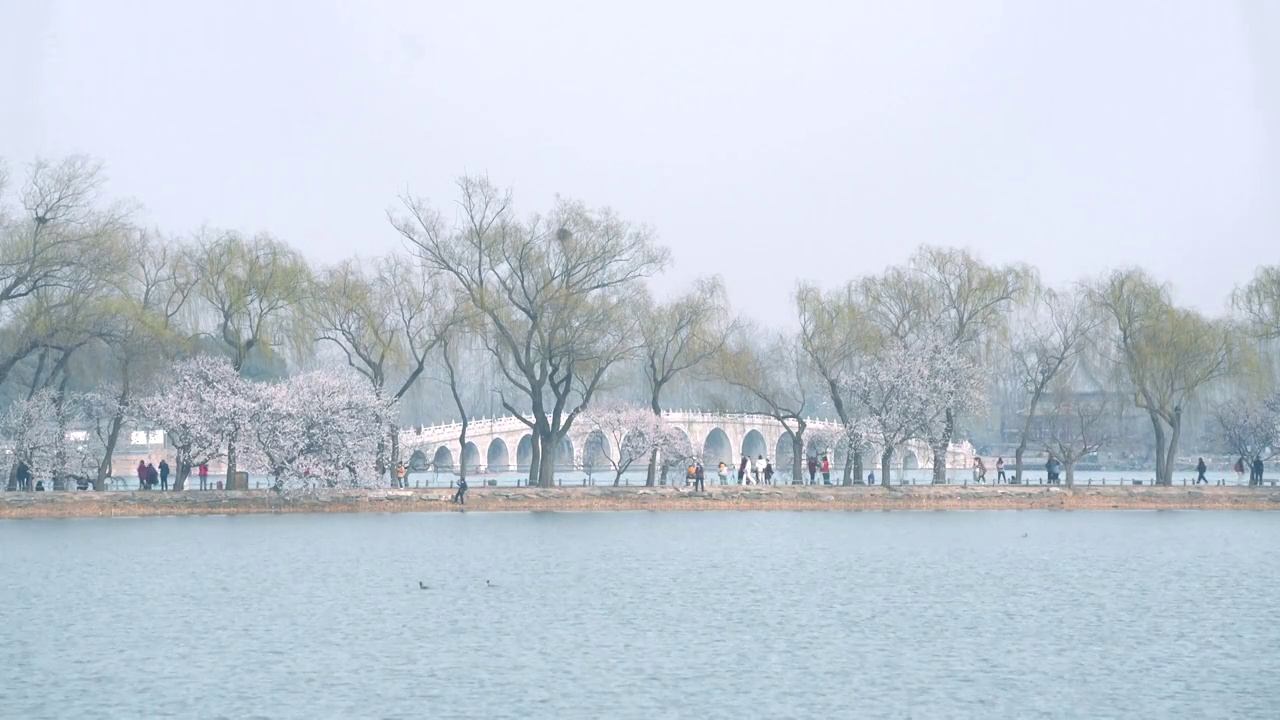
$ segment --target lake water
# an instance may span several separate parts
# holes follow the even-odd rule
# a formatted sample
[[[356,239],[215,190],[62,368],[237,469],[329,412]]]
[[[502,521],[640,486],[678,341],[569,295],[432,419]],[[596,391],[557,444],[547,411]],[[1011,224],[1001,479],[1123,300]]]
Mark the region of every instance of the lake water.
[[[0,716],[8,718],[748,718],[1280,717],[1280,628],[1272,608],[1280,593],[1280,515],[1259,513],[1161,512],[537,513],[265,516],[0,521]]]

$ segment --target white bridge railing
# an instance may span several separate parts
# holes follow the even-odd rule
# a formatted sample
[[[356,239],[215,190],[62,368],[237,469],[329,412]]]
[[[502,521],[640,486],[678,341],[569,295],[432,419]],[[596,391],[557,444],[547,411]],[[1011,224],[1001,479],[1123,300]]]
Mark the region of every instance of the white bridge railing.
[[[769,424],[782,424],[774,417],[759,413],[721,413],[704,411],[667,410],[662,413],[663,418],[675,424],[702,422],[717,424],[737,423],[758,425]],[[527,429],[528,425],[516,416],[507,415],[495,418],[482,417],[468,421],[468,430],[478,435],[504,433],[523,428]],[[463,426],[460,421],[420,427],[412,426],[401,429],[401,440],[418,437],[437,438],[455,438]],[[839,424],[834,421],[807,417],[805,421],[809,427],[833,427]]]

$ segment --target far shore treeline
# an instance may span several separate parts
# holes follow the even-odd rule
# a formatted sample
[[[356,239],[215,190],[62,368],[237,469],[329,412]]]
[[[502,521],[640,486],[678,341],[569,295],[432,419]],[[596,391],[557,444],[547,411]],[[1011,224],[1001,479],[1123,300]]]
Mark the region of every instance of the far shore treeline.
[[[455,198],[441,207],[412,196],[392,198],[388,218],[370,217],[370,231],[400,238],[400,251],[317,266],[291,245],[264,232],[150,228],[132,203],[110,196],[100,162],[76,155],[16,170],[0,166],[0,447],[10,489],[23,473],[61,490],[77,477],[103,489],[130,428],[164,430],[175,455],[179,489],[193,465],[225,461],[229,484],[238,465],[274,476],[280,489],[393,485],[401,458],[396,426],[462,419],[461,447],[470,417],[514,414],[525,418],[534,441],[530,484],[553,486],[557,449],[572,427],[589,426],[613,463],[647,467],[648,480],[699,455],[653,418],[663,408],[759,412],[778,419],[792,442],[780,475],[801,478],[806,457],[832,452],[842,483],[860,482],[871,471],[887,486],[895,453],[909,440],[925,441],[940,457],[950,443],[968,439],[983,455],[1007,457],[1009,475],[1021,479],[1026,457],[1050,455],[1062,463],[1068,485],[1077,463],[1125,463],[1150,469],[1161,484],[1202,456],[1224,463],[1266,461],[1279,451],[1280,265],[1258,267],[1252,281],[1235,289],[1220,317],[1175,304],[1170,288],[1138,268],[1108,269],[1058,288],[1045,285],[1033,266],[991,264],[963,249],[923,246],[902,265],[851,277],[836,286],[797,282],[794,327],[769,329],[733,313],[720,278],[702,278],[671,298],[653,298],[648,284],[671,260],[652,228],[566,198],[539,212],[517,211],[511,192],[482,177],[460,177]],[[807,418],[836,420],[841,434],[806,433]]]

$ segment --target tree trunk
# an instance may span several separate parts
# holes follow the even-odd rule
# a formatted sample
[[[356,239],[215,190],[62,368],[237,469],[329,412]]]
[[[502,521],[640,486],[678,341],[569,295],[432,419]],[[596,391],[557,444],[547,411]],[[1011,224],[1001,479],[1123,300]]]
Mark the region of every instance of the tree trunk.
[[[1162,485],[1172,485],[1173,478],[1172,478],[1176,465],[1176,455],[1180,439],[1181,423],[1181,408],[1175,408],[1167,450],[1166,459],[1164,465],[1164,472],[1160,480]]]
[[[238,430],[234,430],[228,438],[227,448],[226,473],[224,484],[224,490],[238,489],[233,482],[235,478],[237,453],[236,450],[236,442],[238,435]]]
[[[945,484],[947,480],[946,453],[949,447],[954,430],[954,413],[949,407],[945,412],[945,421],[943,434],[939,441],[939,446],[934,448],[933,479],[933,484]]]
[[[384,433],[378,442],[375,451],[375,471],[380,479],[388,469],[387,455],[388,439]],[[394,477],[392,479],[394,483]]]
[[[555,437],[541,436],[538,441],[543,444],[540,461],[539,480],[538,486],[545,488],[555,487],[555,466],[556,456]]]
[[[191,467],[190,459],[188,454],[180,450],[176,453],[175,460],[175,479],[173,489],[176,493],[185,490],[186,480],[190,477]]]
[[[459,444],[460,450],[458,467],[459,483],[466,479],[465,450],[467,442],[466,438],[469,425],[469,420],[463,415],[459,437]]]
[[[541,468],[541,441],[535,433],[531,439],[531,456],[529,468],[529,476],[527,486],[534,487],[540,485]]]
[[[69,376],[64,373],[58,392],[55,410],[57,417],[57,438],[55,448],[54,466],[52,476],[52,490],[65,490],[67,481],[67,439],[66,415],[63,408]]]
[[[399,426],[393,423],[391,430],[390,440],[391,450],[391,467],[396,470],[399,466],[400,456],[401,447],[400,449]],[[404,487],[407,487],[407,471],[404,480]]]
[[[121,380],[121,391],[117,399],[117,410],[113,417],[105,442],[104,454],[97,470],[97,476],[94,481],[94,489],[99,492],[105,490],[106,480],[110,475],[113,456],[120,432],[122,428],[129,395],[129,362],[127,356],[122,363]]]
[[[1014,475],[1016,484],[1022,484],[1023,474],[1023,459],[1027,446],[1028,438],[1040,398],[1041,392],[1038,388],[1033,394],[1029,407],[1027,416],[1024,422],[1019,444],[1015,451],[1015,464]]]
[[[645,484],[646,487],[654,487],[657,478],[659,450],[655,448],[650,455]],[[659,395],[664,383],[658,381],[652,389],[651,398],[651,411],[661,419],[662,414]],[[665,484],[666,472],[665,466],[662,468],[664,484]]]
[[[851,486],[853,483],[855,456],[856,454],[851,452],[846,455],[842,481],[842,486]]]
[[[792,434],[793,455],[792,472],[792,479],[799,479],[803,478],[804,466],[804,458],[803,435],[805,431],[805,425],[800,423],[796,432]]]
[[[1067,487],[1070,488],[1074,486],[1074,469],[1075,459],[1070,460],[1064,460],[1065,472],[1065,479]]]
[[[892,449],[890,445],[883,451],[881,457],[881,470],[882,472],[881,485],[886,488],[890,487],[890,471],[892,455]]]
[[[1156,481],[1161,482],[1164,476],[1166,459],[1165,454],[1166,449],[1164,428],[1159,418],[1154,413],[1150,413],[1150,418],[1153,425],[1155,458],[1156,460]]]
[[[859,484],[865,482],[864,473],[865,469],[863,455],[861,450],[853,452],[854,462],[854,483]]]

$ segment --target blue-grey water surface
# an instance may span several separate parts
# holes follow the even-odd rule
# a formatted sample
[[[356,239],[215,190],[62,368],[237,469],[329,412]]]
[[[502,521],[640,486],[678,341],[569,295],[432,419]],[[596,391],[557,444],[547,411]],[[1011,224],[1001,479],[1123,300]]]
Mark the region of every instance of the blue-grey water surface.
[[[1132,512],[704,513],[510,513],[266,516],[0,521],[0,715],[7,718],[748,718],[1280,717],[1280,628],[1272,608],[1280,593],[1280,516],[1263,513]]]

